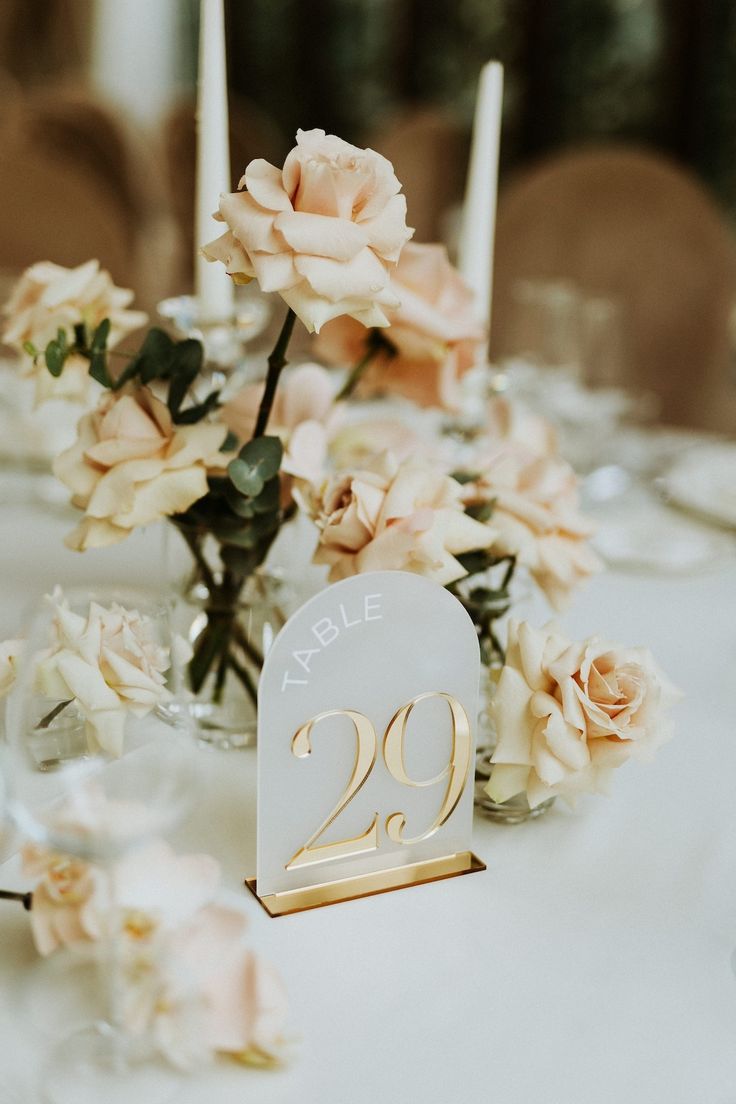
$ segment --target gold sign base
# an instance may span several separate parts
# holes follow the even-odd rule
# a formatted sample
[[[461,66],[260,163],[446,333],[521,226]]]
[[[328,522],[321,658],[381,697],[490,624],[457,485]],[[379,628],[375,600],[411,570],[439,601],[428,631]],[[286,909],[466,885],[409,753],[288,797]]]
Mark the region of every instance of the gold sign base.
[[[422,884],[486,870],[485,864],[472,853],[467,851],[386,870],[368,873],[344,879],[262,896],[258,894],[256,878],[247,878],[244,883],[271,917],[278,917]]]

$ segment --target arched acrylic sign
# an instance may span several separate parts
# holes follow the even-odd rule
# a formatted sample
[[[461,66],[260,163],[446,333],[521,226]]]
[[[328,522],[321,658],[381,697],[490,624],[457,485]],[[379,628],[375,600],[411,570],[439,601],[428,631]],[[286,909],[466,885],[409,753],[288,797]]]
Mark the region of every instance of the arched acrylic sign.
[[[256,879],[247,883],[274,916],[482,868],[471,852],[473,770],[480,667],[478,642],[473,624],[460,603],[442,587],[419,576],[402,572],[378,572],[351,577],[320,592],[289,619],[268,652],[259,685],[258,738],[258,842]]]

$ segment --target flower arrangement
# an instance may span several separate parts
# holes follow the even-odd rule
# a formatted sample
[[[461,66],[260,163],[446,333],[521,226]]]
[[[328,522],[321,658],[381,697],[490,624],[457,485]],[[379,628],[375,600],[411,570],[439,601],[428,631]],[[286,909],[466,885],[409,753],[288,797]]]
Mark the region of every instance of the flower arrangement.
[[[202,345],[190,338],[179,342],[155,327],[126,359],[110,347],[113,318],[85,315],[87,298],[64,298],[67,314],[42,354],[33,324],[12,316],[24,300],[19,291],[11,300],[10,326],[58,379],[81,358],[100,389],[96,408],[80,420],[77,440],[53,465],[83,517],[66,542],[79,551],[119,542],[138,527],[165,517],[179,532],[190,551],[201,605],[188,668],[191,691],[220,701],[233,679],[254,703],[262,651],[240,622],[237,610],[252,580],[259,578],[278,532],[300,512],[315,524],[314,563],[327,566],[329,581],[372,569],[401,569],[423,574],[448,587],[464,603],[477,629],[483,661],[497,679],[506,655],[499,622],[511,607],[517,570],[524,570],[556,610],[564,607],[577,587],[601,566],[589,544],[592,528],[580,512],[576,475],[560,455],[551,426],[501,398],[491,398],[460,435],[445,431],[446,412],[460,407],[464,374],[482,360],[485,334],[474,313],[472,294],[439,245],[412,244],[401,186],[386,158],[318,130],[297,133],[297,143],[280,169],[260,159],[248,164],[237,192],[221,197],[217,216],[227,229],[202,252],[240,283],[256,279],[263,291],[277,293],[288,307],[263,380],[227,397],[206,388]],[[315,362],[286,369],[288,346],[297,318],[314,337],[313,356],[348,367],[342,378]],[[391,396],[391,404],[350,402],[356,396]]]

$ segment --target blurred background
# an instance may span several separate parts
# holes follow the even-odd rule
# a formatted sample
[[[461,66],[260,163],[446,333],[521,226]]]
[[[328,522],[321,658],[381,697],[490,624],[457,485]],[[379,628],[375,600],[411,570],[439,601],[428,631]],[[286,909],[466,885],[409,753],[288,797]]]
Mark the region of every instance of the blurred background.
[[[298,128],[323,127],[356,144],[373,146],[391,159],[407,193],[410,222],[419,241],[444,240],[453,251],[462,199],[478,73],[483,62],[495,56],[506,66],[491,353],[495,361],[572,366],[590,387],[623,386],[640,397],[641,411],[668,423],[736,431],[736,6],[732,0],[339,0],[231,0],[227,5],[233,186],[252,157],[261,156],[280,164]],[[8,278],[41,257],[71,266],[96,255],[120,285],[136,288],[137,303],[151,311],[161,298],[192,289],[196,67],[198,4],[193,0],[0,0],[0,265]]]

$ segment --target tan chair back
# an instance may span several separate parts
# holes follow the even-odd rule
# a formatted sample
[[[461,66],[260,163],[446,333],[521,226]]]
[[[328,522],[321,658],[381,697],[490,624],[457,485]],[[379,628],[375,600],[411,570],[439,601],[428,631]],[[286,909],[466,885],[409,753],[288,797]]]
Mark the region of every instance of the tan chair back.
[[[502,352],[513,316],[514,287],[523,279],[569,279],[591,296],[610,296],[620,303],[629,328],[630,366],[623,383],[660,395],[664,420],[736,430],[736,386],[731,382],[733,338],[730,321],[736,297],[736,242],[723,214],[697,179],[659,155],[636,149],[609,147],[565,153],[521,173],[503,189],[499,199],[495,259],[495,278],[491,354]],[[733,400],[730,413],[714,398],[717,394]]]

